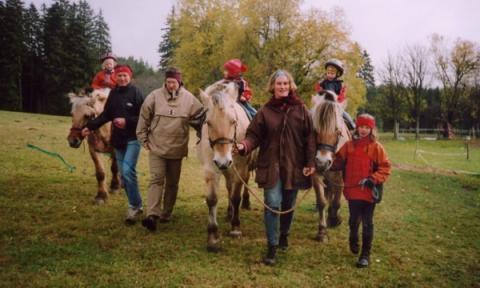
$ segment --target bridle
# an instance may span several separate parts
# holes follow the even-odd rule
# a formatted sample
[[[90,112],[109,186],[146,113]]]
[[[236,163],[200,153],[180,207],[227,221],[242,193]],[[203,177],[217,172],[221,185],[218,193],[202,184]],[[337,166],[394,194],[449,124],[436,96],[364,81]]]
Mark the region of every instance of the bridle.
[[[82,134],[83,133],[81,133],[83,129],[82,128],[72,127],[70,129],[70,135],[74,137],[78,138],[82,140],[85,138]]]
[[[233,144],[237,143],[237,121],[235,121],[234,128],[234,133],[233,138],[221,137],[217,138],[214,140],[211,139],[210,136],[208,138],[210,146],[213,149],[214,146],[218,144]]]
[[[334,145],[332,145],[324,143],[318,143],[316,147],[317,150],[324,150],[332,152],[334,154],[335,154],[338,147],[338,144],[342,135],[342,131],[337,128],[336,129],[336,133],[337,137]]]

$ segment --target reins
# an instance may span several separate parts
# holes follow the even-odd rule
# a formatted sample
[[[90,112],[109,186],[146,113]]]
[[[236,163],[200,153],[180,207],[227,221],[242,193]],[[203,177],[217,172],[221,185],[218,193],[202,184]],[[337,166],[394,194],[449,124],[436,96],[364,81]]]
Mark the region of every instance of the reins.
[[[282,215],[290,213],[294,211],[301,204],[308,194],[312,189],[312,186],[305,192],[301,198],[297,201],[296,202],[295,206],[287,210],[283,211],[274,209],[269,206],[262,200],[260,198],[255,191],[254,192],[240,175],[234,164],[233,165],[233,169],[237,176],[241,181],[245,187],[246,187],[248,192],[258,201],[264,206],[264,208],[270,211],[275,214],[280,215]]]

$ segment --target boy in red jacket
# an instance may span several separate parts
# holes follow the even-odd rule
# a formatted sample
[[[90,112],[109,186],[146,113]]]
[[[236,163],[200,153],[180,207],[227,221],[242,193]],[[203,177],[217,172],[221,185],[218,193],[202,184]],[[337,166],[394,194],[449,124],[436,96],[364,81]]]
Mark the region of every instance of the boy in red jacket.
[[[334,165],[337,167],[343,167],[344,187],[344,196],[348,200],[350,217],[349,220],[350,234],[349,239],[351,253],[358,254],[359,250],[359,240],[358,233],[360,221],[362,223],[362,246],[361,253],[356,265],[360,268],[368,267],[369,263],[369,259],[373,238],[373,217],[375,205],[381,201],[382,185],[387,179],[391,172],[391,164],[384,148],[377,140],[375,125],[375,119],[370,114],[360,114],[356,121],[356,129],[354,132],[353,139],[345,144],[337,154]]]
[[[252,92],[249,86],[247,81],[243,78],[242,73],[247,71],[248,67],[242,63],[240,59],[232,59],[227,61],[224,65],[224,80],[228,81],[232,81],[236,83],[238,87],[238,101],[244,109],[249,119],[251,121],[257,112],[251,105],[249,102],[252,97]]]
[[[95,76],[92,82],[91,87],[94,89],[102,89],[107,88],[112,89],[116,86],[116,82],[114,73],[114,69],[116,65],[117,60],[115,56],[110,52],[102,56],[100,60],[102,61],[102,69],[104,70],[98,72]]]

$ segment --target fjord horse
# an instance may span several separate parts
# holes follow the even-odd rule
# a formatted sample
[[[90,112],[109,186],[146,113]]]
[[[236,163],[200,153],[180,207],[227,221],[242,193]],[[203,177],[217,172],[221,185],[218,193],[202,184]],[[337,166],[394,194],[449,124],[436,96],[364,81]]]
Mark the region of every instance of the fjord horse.
[[[249,121],[245,112],[237,102],[238,90],[234,83],[230,82],[219,81],[208,87],[205,92],[201,91],[200,96],[202,102],[207,109],[206,121],[202,128],[202,134],[200,142],[197,147],[198,156],[202,164],[207,191],[206,201],[209,210],[207,250],[216,253],[219,249],[219,238],[217,216],[217,209],[219,181],[222,174],[225,178],[231,210],[231,226],[230,235],[237,238],[242,234],[240,230],[239,208],[241,200],[241,194],[243,186],[240,176],[248,183],[249,177],[249,167],[254,156],[250,155],[246,156],[233,155],[232,150],[236,141],[244,138]]]
[[[316,193],[317,206],[319,214],[319,224],[316,239],[321,242],[328,242],[327,227],[335,227],[341,224],[342,220],[338,214],[343,188],[343,182],[342,171],[329,171],[334,160],[335,154],[350,138],[350,133],[342,117],[343,109],[337,102],[337,95],[333,92],[328,90],[322,95],[316,95],[312,97],[313,106],[312,110],[312,115],[314,127],[316,134],[317,149],[315,158],[316,166],[316,172],[313,177],[313,186]],[[325,211],[328,206],[328,217]]]
[[[109,192],[113,194],[117,193],[120,187],[120,178],[113,148],[111,144],[111,122],[108,122],[97,130],[91,132],[87,139],[90,154],[95,166],[96,176],[98,187],[97,194],[94,199],[96,204],[104,204],[108,196],[105,178],[105,171],[100,154],[107,153],[111,155],[111,167],[112,177]],[[81,93],[77,95],[73,93],[68,94],[72,108],[71,112],[72,116],[72,126],[69,134],[67,138],[70,147],[75,148],[79,148],[84,138],[81,134],[81,130],[86,124],[88,120],[97,117],[103,111],[109,93],[109,89],[97,89],[90,92]]]

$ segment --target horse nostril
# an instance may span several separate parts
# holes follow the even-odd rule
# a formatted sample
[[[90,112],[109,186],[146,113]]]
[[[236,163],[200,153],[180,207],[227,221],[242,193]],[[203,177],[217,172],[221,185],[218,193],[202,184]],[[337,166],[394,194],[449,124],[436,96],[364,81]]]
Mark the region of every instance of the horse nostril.
[[[226,164],[226,168],[227,167],[231,166],[232,162],[232,160],[228,160]]]

